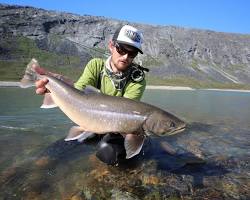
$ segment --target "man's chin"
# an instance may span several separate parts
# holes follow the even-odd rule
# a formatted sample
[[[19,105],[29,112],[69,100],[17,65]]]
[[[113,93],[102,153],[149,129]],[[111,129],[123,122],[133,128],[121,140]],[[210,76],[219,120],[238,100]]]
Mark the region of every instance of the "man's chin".
[[[128,67],[128,63],[120,62],[119,63],[117,66],[117,69],[121,71],[126,70]]]

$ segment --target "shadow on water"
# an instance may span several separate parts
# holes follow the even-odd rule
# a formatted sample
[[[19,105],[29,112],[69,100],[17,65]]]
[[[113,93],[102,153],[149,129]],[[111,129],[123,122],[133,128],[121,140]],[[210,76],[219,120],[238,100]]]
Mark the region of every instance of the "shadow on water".
[[[77,178],[73,179],[81,182],[83,189],[78,189],[86,196],[91,190],[96,191],[107,189],[109,192],[101,194],[105,198],[110,197],[110,192],[118,194],[121,187],[124,191],[128,191],[137,196],[141,196],[145,197],[153,192],[163,197],[171,197],[171,195],[180,198],[184,194],[188,197],[195,196],[194,192],[206,187],[206,192],[213,184],[212,182],[225,176],[233,171],[239,160],[227,156],[223,156],[219,159],[213,159],[206,151],[203,147],[203,143],[197,143],[197,138],[202,138],[202,133],[206,133],[205,138],[209,138],[210,133],[218,133],[222,131],[212,125],[200,123],[192,123],[182,134],[166,137],[155,137],[146,140],[145,144],[140,154],[131,159],[121,161],[117,167],[108,166],[96,159],[94,154],[96,146],[99,140],[91,140],[83,143],[79,143],[75,141],[65,142],[63,138],[51,144],[34,159],[25,163],[21,166],[15,166],[6,170],[1,175],[1,181],[0,190],[4,197],[12,195],[14,190],[16,197],[10,199],[17,199],[23,195],[30,198],[41,195],[45,197],[58,192],[55,188],[57,181],[74,185],[72,177],[64,181],[64,176],[68,174],[79,174],[84,177],[82,182]],[[221,190],[217,196],[219,199],[224,197],[221,192],[224,188],[214,189],[212,193],[215,191]],[[203,196],[201,191],[196,197]],[[220,188],[225,185],[219,184]],[[62,169],[60,172],[58,168]],[[165,195],[170,194],[170,196]]]
[[[158,164],[158,170],[173,171],[183,167],[184,165],[189,164],[205,164],[205,160],[199,155],[193,153],[189,151],[184,147],[177,144],[177,139],[179,141],[181,137],[183,141],[190,136],[194,131],[203,131],[208,132],[213,126],[208,124],[198,123],[191,123],[186,130],[179,134],[171,136],[165,137],[157,137],[147,138],[140,154],[132,159],[130,159],[124,162],[120,163],[122,167],[127,168],[131,168],[136,167],[141,163],[146,160],[156,160]]]
[[[137,168],[144,163],[151,160],[154,160],[156,166],[156,171],[160,170],[161,172],[165,172],[174,174],[179,175],[188,175],[193,177],[193,181],[191,184],[196,187],[203,187],[204,177],[211,176],[222,176],[230,172],[229,170],[219,163],[217,163],[214,161],[207,161],[204,155],[200,155],[200,152],[191,152],[186,149],[180,146],[176,147],[176,141],[179,136],[172,136],[174,137],[163,138],[155,138],[147,140],[147,141],[142,150],[142,153],[132,159],[125,161],[119,165],[122,169],[131,168]],[[183,133],[185,138],[194,131],[203,131],[207,132],[212,129],[212,125],[200,123],[192,123],[187,130]]]
[[[204,195],[209,199],[246,199],[249,195],[250,186],[247,179],[250,168],[249,163],[249,152],[247,149],[248,141],[242,142],[240,146],[238,141],[234,137],[235,131],[238,135],[242,130],[217,125],[213,125],[201,123],[192,123],[182,134],[164,138],[155,138],[147,141],[143,149],[143,153],[128,161],[121,163],[120,168],[124,169],[128,168],[133,169],[137,169],[138,173],[142,170],[145,175],[151,178],[145,182],[153,185],[157,183],[165,185],[172,183],[169,187],[172,192],[178,197],[188,193],[187,197],[200,197]],[[164,196],[167,192],[160,186],[157,192]],[[185,185],[189,188],[185,190]],[[234,148],[233,155],[231,152]],[[247,133],[243,129],[244,134]],[[221,143],[221,139],[225,144]],[[169,143],[166,147],[166,142]],[[213,151],[209,151],[211,148]],[[241,152],[238,147],[242,150]],[[246,137],[241,137],[246,139]]]
[[[203,159],[199,158],[194,154],[184,149],[180,146],[176,147],[176,139],[182,135],[186,137],[194,131],[198,130],[201,131],[209,131],[213,125],[204,124],[200,123],[192,123],[189,128],[179,135],[172,136],[164,138],[159,137],[155,137],[152,139],[148,138],[146,141],[140,154],[131,159],[127,160],[123,160],[119,163],[119,167],[126,169],[131,169],[135,168],[140,165],[146,160],[151,160],[153,159],[158,161],[159,165],[158,169],[172,171],[177,169],[181,167],[186,164],[197,164],[204,163]],[[77,159],[83,155],[87,155],[93,153],[97,145],[101,138],[97,136],[95,139],[80,143],[76,141],[71,141],[65,142],[63,138],[58,140],[50,145],[37,156],[35,163],[39,166],[51,167],[58,164]],[[170,145],[167,148],[166,145]]]
[[[1,103],[0,130],[0,199],[118,199],[203,199],[250,199],[250,186],[249,177],[250,166],[249,101],[249,94],[209,92],[202,91],[186,92],[172,92],[152,91],[147,101],[151,99],[154,105],[160,105],[165,109],[171,108],[175,114],[182,116],[190,121],[197,121],[205,123],[191,123],[187,130],[177,135],[163,138],[155,138],[146,141],[141,154],[114,167],[105,165],[95,157],[96,142],[79,144],[74,142],[65,143],[62,139],[52,143],[63,135],[66,129],[73,125],[57,111],[48,111],[44,112],[38,109],[41,99],[37,96],[33,97],[33,90],[24,90],[29,92],[17,89],[1,89],[0,94],[6,98],[0,98]]]

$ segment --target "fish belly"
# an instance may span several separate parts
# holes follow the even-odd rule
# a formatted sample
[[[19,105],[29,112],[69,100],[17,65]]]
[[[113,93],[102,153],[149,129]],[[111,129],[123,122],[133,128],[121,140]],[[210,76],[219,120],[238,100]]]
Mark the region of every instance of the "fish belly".
[[[80,126],[87,131],[90,131],[98,133],[113,132],[129,133],[136,132],[140,129],[142,124],[146,117],[136,114],[130,113],[125,113],[121,111],[110,111],[108,107],[104,109],[97,105],[89,104],[85,97],[81,97],[75,96],[71,94],[66,94],[68,93],[62,95],[58,92],[52,92],[52,97],[54,101],[65,114],[75,123]]]

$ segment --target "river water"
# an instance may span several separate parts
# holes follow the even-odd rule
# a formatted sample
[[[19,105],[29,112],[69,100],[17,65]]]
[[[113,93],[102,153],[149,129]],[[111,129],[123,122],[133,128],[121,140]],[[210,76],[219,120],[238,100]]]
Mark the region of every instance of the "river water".
[[[129,161],[116,166],[108,166],[98,160],[95,156],[96,142],[90,142],[81,144],[74,142],[65,143],[63,139],[73,124],[58,108],[46,110],[39,108],[43,97],[34,94],[34,89],[0,88],[0,199],[250,199],[250,193],[250,109],[250,93],[239,92],[198,90],[188,91],[160,90],[146,90],[143,100],[175,114],[189,124],[188,129],[177,135],[161,138],[153,137],[146,142],[142,154]],[[164,150],[165,142],[169,143],[176,152],[172,154]]]

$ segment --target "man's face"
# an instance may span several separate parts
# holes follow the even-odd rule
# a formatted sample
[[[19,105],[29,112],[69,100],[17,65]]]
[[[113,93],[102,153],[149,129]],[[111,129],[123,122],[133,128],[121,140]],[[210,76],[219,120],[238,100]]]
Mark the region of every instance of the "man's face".
[[[111,53],[111,61],[116,68],[117,70],[122,71],[126,70],[133,60],[137,55],[138,54],[138,50],[135,48],[131,46],[123,44],[119,44],[115,42],[111,41],[109,44],[109,46]]]

